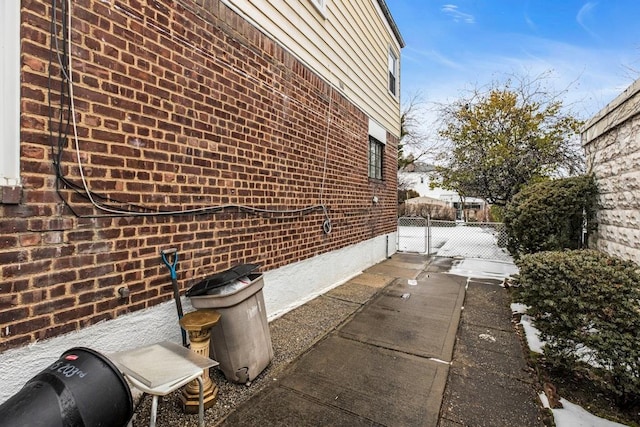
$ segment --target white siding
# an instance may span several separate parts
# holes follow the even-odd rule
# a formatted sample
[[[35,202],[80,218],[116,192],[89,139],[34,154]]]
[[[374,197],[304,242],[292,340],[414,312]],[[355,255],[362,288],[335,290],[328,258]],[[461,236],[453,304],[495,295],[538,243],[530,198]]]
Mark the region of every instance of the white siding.
[[[400,106],[398,98],[388,92],[388,53],[390,48],[400,58],[400,46],[389,26],[376,0],[351,1],[345,0],[326,0],[325,13],[320,13],[311,0],[222,0],[227,4],[287,49],[328,82],[343,92],[345,96],[372,118],[397,137],[400,133]]]

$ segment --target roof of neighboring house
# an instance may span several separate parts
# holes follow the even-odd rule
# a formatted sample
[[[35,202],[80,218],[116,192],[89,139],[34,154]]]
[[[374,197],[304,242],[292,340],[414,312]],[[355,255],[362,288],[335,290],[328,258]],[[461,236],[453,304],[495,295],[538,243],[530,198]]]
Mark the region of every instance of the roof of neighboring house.
[[[421,173],[431,172],[435,171],[435,166],[426,163],[420,162],[412,162],[403,167],[400,171],[403,172],[423,172]]]
[[[447,206],[447,202],[439,199],[425,196],[422,196],[413,198],[405,200],[405,203],[412,204],[429,204]]]
[[[406,45],[400,32],[386,4],[385,0],[378,0],[379,5],[393,32],[401,48],[404,48]]]

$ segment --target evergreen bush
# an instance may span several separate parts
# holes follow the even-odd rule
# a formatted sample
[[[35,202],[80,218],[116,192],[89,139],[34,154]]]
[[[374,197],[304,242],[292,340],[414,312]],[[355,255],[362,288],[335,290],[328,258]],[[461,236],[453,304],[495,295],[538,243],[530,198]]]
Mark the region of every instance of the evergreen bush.
[[[640,271],[635,263],[618,259],[593,250],[559,251],[523,255],[517,262],[520,271],[518,292],[516,298],[530,307],[527,312],[535,319],[535,325],[546,344],[544,350],[545,358],[552,368],[567,369],[575,373],[583,372],[597,385],[613,394],[621,405],[637,404],[640,396]]]
[[[595,227],[595,208],[597,189],[593,176],[589,175],[560,179],[531,184],[518,193],[506,207],[504,214],[504,220],[508,236],[508,243],[507,247],[513,256],[517,258],[521,254],[533,253],[543,251],[569,249],[577,249],[584,246],[583,228],[586,220],[586,228],[587,236]]]

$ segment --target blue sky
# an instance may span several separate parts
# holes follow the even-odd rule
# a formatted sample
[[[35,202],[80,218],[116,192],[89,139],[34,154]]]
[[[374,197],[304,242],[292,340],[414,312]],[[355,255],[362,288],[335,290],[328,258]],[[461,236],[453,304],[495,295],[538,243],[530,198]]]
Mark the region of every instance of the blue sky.
[[[385,0],[406,43],[401,55],[401,92],[403,103],[418,93],[425,102],[446,102],[458,99],[470,89],[503,79],[508,73],[535,77],[545,72],[552,72],[546,84],[558,91],[569,88],[564,100],[581,119],[590,118],[640,76],[640,0],[600,0],[596,1],[558,0]]]

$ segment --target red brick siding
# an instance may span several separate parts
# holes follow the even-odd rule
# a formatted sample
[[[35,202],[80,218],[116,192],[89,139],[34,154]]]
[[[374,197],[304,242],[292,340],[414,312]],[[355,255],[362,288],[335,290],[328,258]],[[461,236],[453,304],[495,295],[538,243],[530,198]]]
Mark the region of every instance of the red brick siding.
[[[334,228],[330,234],[322,233],[324,214],[319,210],[297,214],[252,213],[233,208],[203,215],[185,215],[108,217],[91,206],[86,199],[65,188],[57,194],[50,138],[49,102],[59,103],[60,93],[48,94],[50,3],[42,0],[25,0],[22,12],[22,84],[21,165],[23,186],[19,204],[1,204],[0,237],[0,351],[67,332],[164,302],[172,297],[169,275],[159,256],[160,250],[174,247],[179,250],[178,280],[184,290],[204,275],[241,263],[257,262],[266,271],[396,230],[396,139],[388,136],[384,162],[384,182],[372,182],[367,178],[368,116],[296,59],[220,3],[212,0],[153,1],[117,0],[110,2],[79,0],[73,2],[73,56],[75,104],[82,161],[89,188],[97,194],[123,202],[113,205],[121,209],[129,203],[163,211],[234,204],[272,210],[299,209],[325,203]],[[74,142],[68,138],[61,167],[67,179],[81,185]],[[117,288],[126,284],[132,292],[128,300],[117,299]],[[77,217],[63,202],[61,196],[83,217]],[[51,130],[56,134],[58,117],[54,117]],[[53,76],[59,76],[59,66],[52,65]],[[57,77],[51,87],[60,88]],[[372,204],[374,194],[381,202]]]

